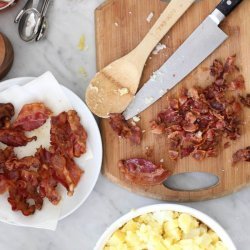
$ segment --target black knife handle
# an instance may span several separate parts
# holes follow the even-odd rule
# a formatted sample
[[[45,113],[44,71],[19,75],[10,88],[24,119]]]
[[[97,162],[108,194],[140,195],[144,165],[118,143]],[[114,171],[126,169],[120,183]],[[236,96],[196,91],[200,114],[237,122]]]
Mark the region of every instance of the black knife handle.
[[[224,15],[227,16],[236,8],[238,4],[239,4],[244,0],[222,0],[218,5],[216,8],[217,9]]]

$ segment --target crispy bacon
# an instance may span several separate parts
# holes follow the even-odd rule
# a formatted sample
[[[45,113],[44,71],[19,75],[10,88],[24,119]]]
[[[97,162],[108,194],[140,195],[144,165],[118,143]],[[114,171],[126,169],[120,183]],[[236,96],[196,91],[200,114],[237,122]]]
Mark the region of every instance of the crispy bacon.
[[[14,106],[10,103],[5,103],[7,104],[0,103],[0,128],[9,128],[10,126],[10,121],[11,119],[14,115]]]
[[[7,160],[11,160],[15,158],[16,158],[16,156],[12,147],[7,147],[4,149],[0,149],[0,170],[4,168],[5,168],[5,164]]]
[[[244,90],[245,88],[245,81],[243,76],[241,75],[237,76],[233,81],[231,81],[228,85],[229,90]]]
[[[47,197],[52,204],[55,205],[56,205],[60,202],[61,198],[61,197],[57,190],[58,182],[54,177],[53,175],[54,171],[46,165],[44,164],[39,168],[38,172],[41,179],[41,180],[39,188],[39,193],[42,198],[43,198]]]
[[[76,187],[80,180],[80,179],[84,172],[75,162],[72,158],[66,157],[66,164],[68,165],[66,165],[69,172],[69,174],[75,186]]]
[[[150,186],[162,184],[171,174],[171,172],[161,166],[157,166],[151,162],[147,160],[140,158],[131,158],[133,159],[123,160],[119,161],[118,166],[121,172],[127,180],[131,181],[131,182],[139,185],[143,185]]]
[[[140,127],[136,125],[134,126],[132,125],[127,122],[122,114],[110,114],[109,121],[109,123],[114,132],[119,136],[123,138],[128,139],[132,142],[139,145],[141,143],[142,135],[141,129]]]
[[[65,153],[70,157],[79,157],[86,152],[86,147],[87,133],[83,127],[80,123],[80,119],[76,112],[72,110],[60,113],[58,116],[53,116],[51,119],[51,143],[55,151],[60,152],[65,155]]]
[[[14,147],[25,146],[30,142],[37,139],[36,135],[30,138],[26,137],[26,136],[23,131],[10,128],[7,129],[0,129],[0,141],[8,146]]]
[[[38,168],[40,166],[40,162],[37,158],[32,156],[28,156],[21,159],[16,159],[18,158],[8,160],[5,162],[5,166],[8,171],[10,171],[22,169]]]
[[[4,108],[0,128],[0,142],[4,143],[8,146],[4,150],[0,149],[0,195],[8,191],[9,193],[8,201],[11,205],[13,211],[20,211],[26,216],[34,214],[36,210],[40,210],[43,205],[43,200],[46,196],[52,204],[56,205],[60,202],[61,197],[57,189],[59,183],[66,187],[69,196],[73,195],[74,190],[79,182],[83,172],[75,162],[73,157],[79,157],[86,152],[86,147],[87,133],[80,123],[80,119],[75,110],[61,113],[58,117],[52,117],[51,142],[52,145],[49,150],[40,147],[34,156],[29,156],[19,159],[14,152],[13,147],[25,146],[29,142],[37,138],[35,137],[29,138],[25,136],[25,131],[30,131],[43,125],[51,114],[50,110],[40,103],[33,103],[24,106],[13,126],[8,123],[14,112],[11,105],[0,106],[0,110]]]
[[[24,105],[19,113],[17,118],[13,125],[14,128],[18,127],[19,128],[25,131],[31,131],[40,127],[43,125],[52,113],[53,112],[42,103],[30,103],[32,104],[28,104]]]
[[[237,151],[234,153],[232,159],[233,157],[233,165],[237,164],[238,162],[245,161],[250,162],[250,147],[246,147],[245,149],[241,149]]]
[[[54,175],[55,179],[59,181],[68,191],[68,195],[71,196],[73,195],[74,191],[75,185],[67,168],[67,162],[65,158],[62,155],[56,154],[51,156],[51,167],[54,171]]]
[[[71,110],[67,112],[68,117],[68,121],[72,132],[71,135],[71,140],[72,140],[74,156],[77,157],[79,157],[86,152],[86,148],[87,134],[84,128],[81,124],[80,122],[80,118],[75,110]]]
[[[37,208],[39,211],[42,207],[43,203],[43,199],[42,199],[37,191],[37,186],[32,186],[31,183],[27,182],[23,180],[19,180],[17,181],[16,181],[15,185],[10,185],[9,190],[9,196],[8,201],[11,205],[13,211],[20,211],[26,216],[33,215]]]
[[[240,95],[239,98],[240,98],[240,102],[246,107],[250,108],[250,94],[246,94],[246,96],[245,97]]]
[[[231,90],[240,90],[244,88],[244,79],[242,75],[238,75],[234,80],[227,84],[226,75],[229,80],[229,75],[239,70],[235,64],[235,55],[227,59],[225,64],[218,60],[215,60],[210,68],[210,73],[214,78],[214,82],[205,88],[196,86],[188,89],[182,89],[179,98],[169,98],[169,107],[160,112],[155,120],[151,124],[152,133],[157,134],[166,134],[169,140],[169,155],[170,159],[174,160],[192,155],[193,158],[200,161],[208,157],[216,157],[218,154],[218,148],[224,136],[230,140],[235,140],[239,138],[241,134],[240,127],[242,123],[241,119],[242,109],[240,104],[235,97],[231,95]],[[245,99],[241,98],[244,102]]]

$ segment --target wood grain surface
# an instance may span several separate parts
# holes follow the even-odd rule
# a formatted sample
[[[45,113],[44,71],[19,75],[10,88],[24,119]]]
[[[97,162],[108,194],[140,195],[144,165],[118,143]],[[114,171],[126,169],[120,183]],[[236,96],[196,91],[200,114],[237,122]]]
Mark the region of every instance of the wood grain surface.
[[[250,15],[250,1],[245,1],[219,26],[229,35],[229,39],[210,56],[196,69],[160,100],[141,114],[141,120],[139,124],[145,132],[140,146],[132,145],[129,141],[120,139],[111,129],[106,119],[101,120],[101,130],[104,149],[103,174],[112,181],[134,192],[159,199],[171,201],[196,201],[220,197],[234,192],[247,185],[250,181],[250,163],[241,163],[232,168],[231,161],[232,155],[236,150],[250,145],[250,109],[244,109],[244,118],[246,123],[242,129],[242,137],[231,144],[229,148],[221,150],[218,158],[209,158],[199,163],[190,157],[174,162],[168,159],[167,150],[167,140],[164,135],[160,136],[153,135],[150,131],[150,121],[156,117],[157,113],[166,107],[166,96],[176,95],[182,86],[190,87],[197,84],[204,86],[212,82],[207,69],[215,58],[225,59],[229,55],[236,54],[238,64],[245,78],[248,92],[250,92],[250,35],[249,31]],[[97,69],[99,70],[111,62],[129,52],[140,42],[167,5],[159,0],[109,0],[96,9],[96,35],[97,57]],[[207,172],[219,176],[219,183],[215,186],[208,189],[197,191],[176,191],[168,189],[161,185],[153,187],[141,187],[128,182],[120,175],[117,163],[120,159],[125,159],[133,157],[145,157],[146,146],[153,149],[152,161],[158,163],[164,158],[164,165],[175,173],[196,172]],[[146,63],[140,86],[149,79],[150,75],[162,65],[167,59],[185,40],[192,32],[216,6],[220,0],[201,0],[194,4],[163,39],[162,42],[168,47],[157,55],[152,55]],[[146,19],[150,12],[155,13],[152,20],[149,24]]]
[[[1,33],[0,34],[0,79],[2,79],[9,71],[12,65],[14,59],[14,55],[13,48],[10,42],[6,36]]]

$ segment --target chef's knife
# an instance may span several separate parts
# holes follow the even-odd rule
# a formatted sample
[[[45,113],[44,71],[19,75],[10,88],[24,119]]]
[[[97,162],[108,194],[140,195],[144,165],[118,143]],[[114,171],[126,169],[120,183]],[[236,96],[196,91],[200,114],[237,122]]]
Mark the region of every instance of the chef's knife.
[[[216,8],[198,27],[177,50],[161,67],[158,71],[154,72],[148,82],[144,84],[123,114],[126,120],[130,119],[144,110],[163,96],[167,91],[173,87],[185,77],[194,69],[228,38],[227,36],[218,26],[221,22],[242,0],[222,0]]]

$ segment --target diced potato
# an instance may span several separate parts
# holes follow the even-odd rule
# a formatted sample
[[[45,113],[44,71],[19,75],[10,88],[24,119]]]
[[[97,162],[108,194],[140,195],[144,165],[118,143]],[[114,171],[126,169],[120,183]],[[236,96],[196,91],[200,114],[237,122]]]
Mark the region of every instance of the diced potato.
[[[183,213],[168,211],[161,211],[159,212],[149,213],[138,217],[131,220],[113,234],[110,238],[103,250],[143,250],[147,249],[154,250],[228,250],[219,238],[217,234],[201,222],[190,215]]]
[[[139,224],[137,224],[134,220],[130,220],[129,222],[125,224],[121,230],[123,232],[130,231],[134,231],[134,232],[139,228]]]
[[[120,230],[117,230],[111,237],[109,241],[109,244],[112,245],[117,245],[122,244],[125,240],[125,233]]]

